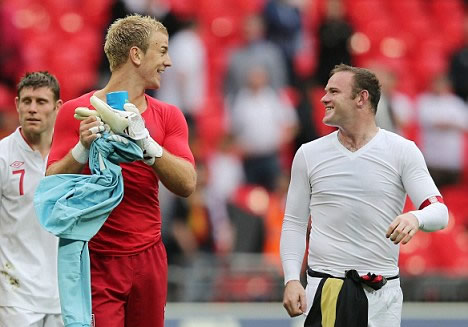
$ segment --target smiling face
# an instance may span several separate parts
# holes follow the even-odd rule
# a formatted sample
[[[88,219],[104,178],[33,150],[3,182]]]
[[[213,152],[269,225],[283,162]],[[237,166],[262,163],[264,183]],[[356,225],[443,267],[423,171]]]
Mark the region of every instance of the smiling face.
[[[165,32],[157,31],[152,33],[146,53],[142,55],[141,62],[139,69],[146,88],[157,89],[160,87],[162,73],[164,72],[166,68],[172,65],[168,50],[168,36]]]
[[[22,131],[25,136],[35,136],[52,131],[58,109],[61,103],[61,100],[55,101],[54,94],[50,88],[46,87],[40,87],[36,88],[30,87],[25,87],[20,90],[19,97],[15,98],[16,108],[19,116],[19,120]]]
[[[340,127],[353,118],[356,105],[356,101],[352,93],[352,89],[354,81],[353,78],[353,73],[345,71],[343,72],[338,72],[331,76],[325,89],[326,93],[322,98],[321,101],[325,106],[325,114],[323,120],[322,120],[325,125],[331,126]]]

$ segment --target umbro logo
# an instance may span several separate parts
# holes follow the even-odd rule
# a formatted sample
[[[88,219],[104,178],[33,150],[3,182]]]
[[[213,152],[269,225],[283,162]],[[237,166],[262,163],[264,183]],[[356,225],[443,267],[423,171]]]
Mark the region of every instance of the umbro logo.
[[[14,161],[14,162],[9,165],[14,168],[18,168],[22,166],[25,163],[21,161]]]

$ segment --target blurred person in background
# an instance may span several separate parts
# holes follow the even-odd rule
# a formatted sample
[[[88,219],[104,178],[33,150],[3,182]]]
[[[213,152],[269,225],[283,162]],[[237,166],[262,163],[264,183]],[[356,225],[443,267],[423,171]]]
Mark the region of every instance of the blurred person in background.
[[[200,283],[201,280],[211,283],[216,274],[206,274],[214,268],[216,261],[215,262],[216,247],[214,237],[214,224],[213,217],[216,213],[210,206],[209,195],[207,192],[206,186],[208,179],[208,172],[204,163],[197,162],[197,186],[192,194],[187,198],[176,197],[173,208],[174,210],[168,222],[167,227],[169,231],[164,240],[168,253],[168,259],[169,265],[174,268],[176,266],[181,267],[185,273],[184,278],[179,278],[174,284],[176,294],[171,294],[172,297],[184,301],[209,301],[212,297],[211,290],[206,288],[204,283]],[[178,284],[183,287],[177,287]]]
[[[278,91],[284,88],[288,83],[286,63],[280,48],[273,42],[266,40],[265,35],[265,23],[262,17],[258,15],[247,15],[243,22],[243,32],[244,44],[233,50],[228,59],[228,65],[223,84],[224,92],[228,105],[232,105],[233,100],[241,89],[247,82],[249,71],[259,65],[263,65],[268,70],[270,77],[267,84],[274,90]]]
[[[206,158],[207,172],[207,180],[206,189],[208,206],[211,208],[212,214],[214,239],[217,253],[221,255],[228,253],[232,250],[233,242],[233,234],[230,219],[227,208],[228,202],[238,188],[244,183],[245,177],[241,158],[233,137],[232,133],[226,133],[220,140],[214,152]]]
[[[104,101],[107,93],[124,90],[128,91],[128,100],[140,110],[135,117],[146,135],[141,144],[144,155],[144,160],[121,165],[124,184],[124,193],[122,201],[112,212],[97,234],[89,242],[91,269],[92,309],[97,327],[111,327],[162,327],[164,323],[164,311],[167,293],[167,254],[161,239],[161,215],[158,194],[160,181],[170,192],[186,198],[194,191],[196,180],[193,155],[188,144],[188,127],[181,110],[145,94],[145,89],[159,89],[164,71],[172,65],[168,50],[168,32],[164,25],[152,17],[135,14],[113,22],[107,32],[104,50],[110,64],[111,78],[103,89],[91,92],[65,103],[57,117],[54,140],[48,162],[47,175],[64,174],[89,174],[88,162],[90,145],[103,130],[101,124],[94,115],[80,122],[73,117],[76,107],[91,107],[90,99],[93,95]]]
[[[61,317],[57,279],[57,255],[58,239],[43,229],[38,222],[33,204],[34,192],[39,182],[44,176],[48,157],[52,142],[54,122],[62,103],[59,84],[56,78],[46,71],[28,73],[22,78],[17,87],[17,96],[15,100],[20,125],[15,132],[0,141],[0,303],[0,326],[5,327],[15,326],[20,327],[56,327],[63,326]]]
[[[293,140],[297,126],[297,117],[294,109],[287,100],[281,97],[279,93],[271,88],[268,81],[270,77],[266,67],[260,65],[253,68],[248,72],[247,83],[240,91],[234,100],[230,118],[230,130],[241,153],[246,183],[260,185],[264,187],[269,191],[276,189],[276,183],[282,170],[280,154],[282,147]]]
[[[305,0],[268,0],[265,5],[262,14],[266,27],[266,38],[277,45],[281,50],[286,64],[288,75],[287,85],[295,86],[300,85],[300,78],[297,76],[294,63],[297,55],[303,44],[303,33],[302,10]]]
[[[391,132],[398,134],[403,135],[406,128],[414,118],[414,105],[411,99],[406,94],[399,92],[396,88],[398,80],[397,73],[388,65],[377,61],[369,64],[368,69],[372,71],[376,76],[381,84],[381,95],[376,114],[376,120],[377,126]]]
[[[171,56],[173,67],[164,73],[164,82],[157,91],[157,96],[160,100],[174,105],[181,109],[190,125],[195,123],[196,114],[201,110],[206,91],[206,77],[207,71],[205,46],[199,34],[198,22],[192,20],[186,22],[185,26],[171,37]]]
[[[0,0],[0,42],[2,46],[0,50],[0,84],[4,85],[13,92],[21,73],[24,72],[24,54],[21,35],[19,30],[13,23],[15,15],[13,10],[10,10],[9,6],[5,5],[3,0]]]
[[[445,71],[434,74],[429,89],[419,95],[416,102],[417,110],[421,127],[422,145],[422,150],[430,173],[439,189],[444,186],[456,184],[460,182],[464,163],[464,136],[468,129],[468,108],[467,103],[453,93],[450,81]]]
[[[320,85],[325,86],[328,80],[330,72],[336,65],[342,63],[350,65],[352,58],[350,48],[350,39],[353,33],[353,28],[346,19],[346,12],[342,0],[326,0],[326,7],[325,16],[318,28],[317,40],[318,42],[318,60],[316,78]]]
[[[449,76],[452,83],[455,94],[461,98],[466,102],[468,102],[468,14],[465,12],[464,27],[464,45],[454,53],[450,59]]]
[[[380,96],[380,83],[374,74],[365,69],[338,64],[332,71],[322,101],[325,107],[324,125],[337,126],[339,130],[304,145],[297,152],[293,162],[280,243],[280,250],[285,279],[283,304],[290,316],[307,315],[305,326],[321,326],[322,317],[329,310],[335,311],[337,325],[356,326],[400,326],[403,297],[400,286],[398,262],[399,245],[408,243],[418,230],[433,231],[443,229],[448,224],[448,211],[426,167],[423,156],[414,143],[376,126],[375,116]],[[311,220],[307,265],[307,290],[300,283],[301,269],[306,248],[306,233],[310,216]],[[407,194],[419,209],[402,214]],[[335,305],[320,305],[334,300]]]
[[[175,199],[174,210],[168,228],[171,233],[171,237],[167,239],[166,245],[168,254],[168,259],[169,263],[175,263],[182,266],[189,265],[196,257],[199,252],[214,253],[215,249],[213,235],[213,226],[210,215],[210,211],[207,205],[206,193],[207,173],[206,167],[202,164],[197,165],[197,186],[194,192],[187,198],[178,197]]]
[[[315,88],[314,82],[307,80],[299,87],[297,89],[297,103],[295,106],[298,119],[298,130],[295,136],[294,145],[292,153],[293,155],[302,144],[312,141],[318,137],[318,132],[314,120],[313,115],[317,109],[312,100],[312,96],[311,95]],[[293,160],[289,160],[290,163]],[[289,171],[290,167],[289,165],[288,169]]]

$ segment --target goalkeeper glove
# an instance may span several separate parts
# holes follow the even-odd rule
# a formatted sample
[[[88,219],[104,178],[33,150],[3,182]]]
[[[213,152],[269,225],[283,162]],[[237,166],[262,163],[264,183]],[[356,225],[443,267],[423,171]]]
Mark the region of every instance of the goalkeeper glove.
[[[106,103],[95,96],[90,97],[91,103],[96,109],[103,122],[107,124],[114,133],[119,134],[125,134],[137,142],[137,143],[143,151],[144,162],[149,165],[154,165],[155,159],[161,157],[163,153],[163,148],[155,141],[151,137],[145,125],[145,122],[138,109],[134,104],[128,103],[124,104],[125,111],[117,110],[113,109]]]

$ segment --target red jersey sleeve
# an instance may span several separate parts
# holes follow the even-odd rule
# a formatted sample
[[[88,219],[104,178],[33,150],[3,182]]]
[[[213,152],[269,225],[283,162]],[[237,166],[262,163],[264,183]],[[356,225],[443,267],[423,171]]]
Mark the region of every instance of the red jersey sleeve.
[[[189,138],[188,125],[182,112],[177,107],[162,102],[152,98],[149,99],[153,110],[148,110],[143,113],[143,116],[150,134],[161,146],[172,154],[176,156],[184,159],[195,165],[195,161],[189,145]]]
[[[60,160],[68,154],[68,153],[79,140],[79,128],[80,122],[74,118],[75,107],[82,106],[90,107],[89,100],[90,94],[87,94],[79,98],[68,101],[61,107],[57,115],[56,122],[55,122],[53,139],[51,149],[49,154],[47,166],[49,166],[53,163]]]

